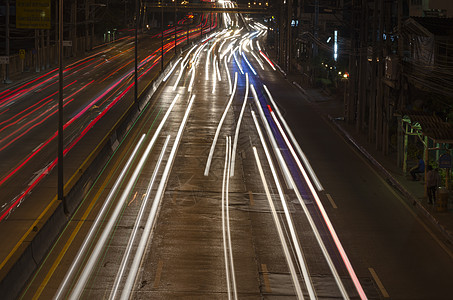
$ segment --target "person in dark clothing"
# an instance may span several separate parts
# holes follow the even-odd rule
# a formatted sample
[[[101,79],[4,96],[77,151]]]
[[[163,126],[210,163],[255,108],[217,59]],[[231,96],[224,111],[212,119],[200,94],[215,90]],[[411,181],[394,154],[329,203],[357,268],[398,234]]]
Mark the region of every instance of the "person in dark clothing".
[[[433,204],[436,200],[436,194],[437,190],[440,185],[441,181],[440,175],[438,174],[437,169],[433,170],[433,168],[429,165],[428,164],[427,180],[426,185],[427,183],[428,195],[428,202],[429,204]]]
[[[419,157],[418,158],[418,164],[410,170],[410,175],[411,173],[412,178],[414,181],[417,180],[416,174],[419,173],[424,173],[425,171],[425,165],[424,160]]]

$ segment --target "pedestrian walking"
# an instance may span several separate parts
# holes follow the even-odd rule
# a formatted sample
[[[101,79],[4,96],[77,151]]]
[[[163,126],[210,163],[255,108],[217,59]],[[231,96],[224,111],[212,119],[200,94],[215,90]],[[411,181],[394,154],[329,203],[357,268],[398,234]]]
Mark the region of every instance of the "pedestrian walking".
[[[433,169],[432,166],[428,165],[427,170],[428,170],[427,175],[427,180],[426,185],[427,183],[428,197],[428,204],[432,204],[437,201],[436,200],[436,194],[437,190],[440,185],[441,179],[439,174],[437,171],[437,169]]]

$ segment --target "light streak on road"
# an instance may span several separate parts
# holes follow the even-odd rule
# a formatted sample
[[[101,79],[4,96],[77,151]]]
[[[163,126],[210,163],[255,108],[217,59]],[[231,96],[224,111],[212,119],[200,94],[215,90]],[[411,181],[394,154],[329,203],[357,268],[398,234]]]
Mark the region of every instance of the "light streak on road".
[[[214,58],[216,71],[217,77],[217,78],[219,82],[222,81],[220,71],[219,69],[217,57],[215,56]]]
[[[85,252],[91,243],[92,240],[95,235],[98,228],[103,219],[103,217],[108,210],[111,201],[121,183],[129,168],[144,140],[146,135],[143,134],[134,149],[112,188],[107,197],[95,220],[83,242],[74,260],[64,278],[54,298],[59,299],[64,298],[63,293],[66,289],[69,282],[73,275],[76,268],[79,264]]]
[[[161,201],[165,187],[167,183],[171,168],[173,164],[183,131],[184,129],[196,95],[192,95],[182,121],[179,128],[167,162],[160,181],[146,224],[144,229],[133,261],[127,277],[126,282],[121,295],[121,299],[125,300],[129,299],[135,279],[138,274],[138,269],[144,253],[146,245],[151,233],[158,207]]]
[[[367,298],[359,281],[343,247],[329,218],[322,204],[316,191],[313,186],[307,173],[304,168],[300,165],[301,170],[304,178],[307,183],[320,211],[333,239],[350,275],[359,294],[362,300]],[[276,123],[286,142],[289,143],[289,141],[280,125],[276,119],[274,114],[271,112]],[[294,151],[291,147],[292,154],[295,155]]]
[[[233,52],[234,59],[242,75],[243,73],[244,75],[244,72],[238,61],[235,53]]]
[[[168,135],[165,141],[155,167],[143,200],[141,204],[140,209],[137,215],[133,230],[130,235],[128,243],[122,259],[120,267],[115,278],[114,284],[111,291],[109,299],[115,299],[118,291],[119,286],[126,268],[126,264],[128,263],[129,259],[135,240],[138,235],[138,233],[143,216],[150,197],[150,194],[154,184],[155,180],[166,150],[170,139],[170,135]]]
[[[228,162],[226,178],[225,204],[226,216],[227,233],[228,239],[228,245],[230,262],[231,270],[231,276],[233,287],[234,299],[236,300],[238,299],[236,281],[235,275],[235,271],[233,255],[233,249],[231,239],[230,219],[229,212],[229,185],[231,165],[231,137],[229,136],[227,137],[228,153]]]
[[[189,83],[188,90],[190,92],[192,92],[195,76],[195,68],[197,67],[193,66],[192,65],[191,71],[192,75],[191,73],[191,78]]]
[[[258,52],[260,52],[260,56],[261,55],[265,58],[266,62],[270,65],[273,70],[276,71],[276,69],[274,65],[266,55],[261,51]]]
[[[212,69],[213,69],[212,80],[212,94],[216,93],[215,92],[215,90],[217,82],[217,73],[216,75],[217,69],[215,67],[216,56],[214,56],[214,63],[213,63],[214,65]]]
[[[229,182],[231,163],[231,137],[226,136],[226,142],[225,161],[222,184],[222,198],[221,202],[222,210],[222,229],[223,243],[226,275],[227,283],[228,299],[231,299],[231,286],[233,287],[233,291],[234,299],[237,299],[237,290],[235,276],[234,260],[233,258],[231,238],[230,224],[229,215]]]
[[[235,161],[239,132],[241,124],[247,101],[249,90],[249,77],[247,72],[246,75],[246,86],[245,84],[246,89],[244,97],[243,103],[237,123],[235,133],[233,147],[232,155],[231,170],[231,177],[233,177],[235,172],[234,173],[235,167]]]
[[[178,64],[182,59],[181,57],[180,57],[171,69],[166,75],[163,80],[163,82],[167,82],[166,81],[172,73],[177,66]]]
[[[274,222],[277,228],[277,230],[287,263],[289,267],[297,298],[300,299],[304,299],[303,295],[295,269],[293,262],[292,262],[290,253],[287,245],[285,239],[283,231],[274,205],[272,199],[266,180],[261,164],[260,159],[255,146],[253,146],[253,150],[256,162],[263,185],[268,202],[270,207]]]
[[[229,86],[229,94],[233,93],[232,92],[232,86],[230,73],[227,62],[227,58],[225,56],[224,60],[225,68],[225,72],[226,70]]]
[[[278,147],[273,134],[257,96],[253,86],[251,86],[254,97],[255,103],[257,107],[262,121],[265,127],[268,137],[273,145],[274,151],[277,157],[281,167],[295,193],[298,200],[302,207],[313,232],[320,247],[332,273],[339,289],[344,299],[349,299],[348,295],[339,275],[323,241],[310,213],[294,181],[283,157]],[[306,181],[312,192],[314,192],[313,196],[317,197],[316,191],[307,176]],[[350,260],[345,260],[340,250],[340,253],[347,268],[348,268],[347,262]],[[331,230],[332,239],[337,243],[333,234]],[[328,214],[322,215],[325,219]],[[327,224],[328,217],[326,221]],[[339,243],[338,237],[337,239]]]
[[[209,67],[210,55],[210,51],[208,51],[207,54],[205,68],[205,79],[206,81],[209,80]]]
[[[92,263],[86,265],[81,276],[80,276],[76,286],[75,294],[76,298],[80,295],[82,289],[85,285],[89,275],[90,274],[95,263],[106,240],[111,229],[106,226],[102,235],[102,240],[100,237],[96,246],[97,251],[92,253],[89,260]],[[140,170],[140,163],[142,166],[147,157],[166,121],[170,113],[177,101],[180,95],[176,95],[174,99],[167,110],[167,111],[156,130],[136,169],[129,182],[129,184],[125,191],[132,188],[132,184],[133,184],[135,180],[132,180],[134,176],[137,177]],[[70,270],[66,275],[68,279],[74,275],[72,274],[75,270],[75,266],[79,264],[79,260],[86,250],[86,247],[82,247],[79,251],[80,255],[78,254],[76,259],[73,263]],[[117,217],[121,208],[121,203],[124,202],[127,195],[124,191],[121,198],[115,211]],[[64,280],[57,293],[60,294],[62,290],[66,289],[67,280]],[[112,218],[109,220],[109,224],[113,225],[110,221],[117,218],[113,218],[114,214],[112,214]],[[92,227],[92,230],[94,231],[97,229]]]
[[[259,51],[261,52],[261,48],[258,40],[256,42],[258,50]]]
[[[74,300],[79,299],[88,280],[93,270],[96,265],[102,250],[116,223],[127,197],[135,183],[145,163],[164,124],[171,110],[169,109],[160,124],[141,157],[136,167],[120,197],[115,208],[103,230],[102,234],[98,237],[97,242],[71,293],[69,299]],[[179,98],[177,94],[173,103]]]
[[[246,63],[254,75],[256,76],[257,74],[256,72],[248,60],[244,52],[243,51],[242,55],[245,60]]]
[[[263,85],[264,90],[265,90],[272,105],[283,125],[290,138],[292,143],[295,147],[299,155],[298,156],[294,153],[293,156],[302,174],[303,172],[303,168],[300,162],[299,157],[300,156],[309,172],[312,179],[315,183],[318,191],[323,191],[324,189],[321,183],[317,177],[312,167],[305,154],[300,147],[300,146],[286,122],[286,121],[277,106],[271,94],[266,85]],[[290,142],[288,140],[287,145],[293,154],[294,151],[292,147]],[[281,130],[282,136],[286,136],[283,130]]]
[[[255,53],[251,52],[251,53],[260,66],[262,70],[264,70],[264,66],[259,57],[257,57]]]
[[[272,134],[269,138],[272,145],[272,148],[274,152],[278,159],[278,163],[281,169],[283,170],[283,168],[286,162],[277,155],[277,152],[279,152],[279,148],[275,139],[273,135]],[[290,175],[282,171],[285,181],[289,189],[292,189],[293,187],[290,183]],[[259,103],[259,100],[255,89],[253,85],[249,85],[254,99],[256,104]],[[266,123],[267,127],[266,128],[266,130],[269,125]],[[267,131],[267,134],[269,134],[269,131]],[[261,110],[258,111],[261,112]]]
[[[296,254],[298,260],[298,264],[302,271],[304,281],[309,292],[310,299],[316,299],[316,297],[311,279],[306,262],[305,261],[297,235],[296,230],[294,226],[288,209],[287,204],[280,182],[278,178],[277,172],[272,160],[271,155],[266,144],[265,140],[255,115],[254,111],[252,111],[252,117],[256,128],[268,162],[270,168],[272,173],[275,184],[276,184],[281,203],[284,210],[285,216],[288,226],[290,232],[291,238]]]
[[[233,91],[228,102],[220,121],[216,130],[216,132],[211,146],[206,165],[204,173],[204,176],[208,176],[213,154],[223,122],[224,122],[225,118],[234,97],[236,91],[238,76],[236,71],[235,75]]]

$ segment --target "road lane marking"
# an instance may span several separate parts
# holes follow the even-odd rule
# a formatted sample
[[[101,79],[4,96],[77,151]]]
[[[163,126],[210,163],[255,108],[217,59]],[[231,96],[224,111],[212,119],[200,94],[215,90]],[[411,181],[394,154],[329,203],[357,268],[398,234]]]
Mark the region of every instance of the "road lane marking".
[[[390,297],[388,293],[382,283],[374,269],[370,267],[368,269],[370,272],[372,276],[379,288],[384,298],[388,298]]]
[[[156,272],[156,276],[153,284],[153,288],[156,289],[158,288],[160,282],[163,266],[163,261],[161,260],[159,260]]]
[[[330,202],[333,208],[336,208],[334,209],[338,208],[330,194],[326,194],[326,195]]]
[[[254,204],[254,200],[252,191],[249,191],[250,206],[253,206]]]
[[[270,293],[272,293],[272,290],[270,286],[270,282],[268,274],[269,274],[268,270],[267,269],[267,265],[265,264],[261,264],[262,271],[263,275],[264,284],[265,288],[265,292]]]

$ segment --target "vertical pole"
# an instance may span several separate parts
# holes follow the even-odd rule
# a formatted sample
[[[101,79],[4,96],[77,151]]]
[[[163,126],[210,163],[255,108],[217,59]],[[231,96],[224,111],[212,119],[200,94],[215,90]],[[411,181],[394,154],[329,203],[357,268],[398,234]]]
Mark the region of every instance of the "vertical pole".
[[[408,142],[408,133],[407,135],[408,129],[408,125],[406,123],[404,134],[403,154],[403,171],[405,175],[407,171],[407,160]]]
[[[5,24],[6,28],[5,36],[6,56],[9,57],[10,55],[10,31],[9,27],[10,11],[9,0],[7,0],[6,3],[6,20]],[[6,64],[5,67],[5,76],[4,83],[11,83],[11,81],[9,79],[9,64]]]
[[[292,21],[292,0],[288,0],[287,3],[287,24],[286,26],[287,30],[286,35],[287,33],[286,44],[286,60],[285,58],[287,74],[291,72],[291,67],[292,61],[291,57],[292,53],[291,44],[292,46],[292,37],[291,39],[292,27],[291,25]]]
[[[88,27],[89,17],[89,5],[88,0],[85,0],[85,49],[83,50],[87,51],[89,50],[89,46],[88,48],[89,42],[89,31]]]
[[[134,101],[136,104],[139,110],[140,110],[138,103],[138,27],[139,13],[139,9],[138,0],[136,0],[135,3],[135,53],[135,66],[134,87]]]
[[[424,139],[424,156],[425,168],[424,179],[425,177],[424,186],[424,196],[426,197],[428,196],[427,183],[427,168],[429,164],[429,153],[428,136],[425,136]]]
[[[35,61],[35,72],[39,72],[40,71],[39,58],[39,44],[38,29],[36,29],[34,30],[35,34],[35,51],[34,55]]]
[[[59,0],[59,90],[58,113],[58,200],[62,201],[63,207],[65,214],[69,213],[64,195],[63,170],[63,111],[63,47],[63,0]]]
[[[315,7],[314,26],[314,35],[316,41],[318,38],[318,27],[319,9],[319,0],[315,0]],[[313,56],[316,57],[318,56],[318,46],[316,42],[313,45]]]
[[[94,24],[95,12],[93,8],[91,7],[90,6],[91,20],[91,28],[90,45],[90,50],[94,49],[93,48],[94,42],[94,32],[95,34],[94,28]]]
[[[175,57],[177,53],[177,47],[176,49],[177,44],[177,40],[176,25],[177,16],[176,15],[176,0],[173,0],[175,4],[174,5],[174,43]]]
[[[161,18],[162,26],[161,43],[161,72],[163,72],[164,66],[164,21],[163,16],[164,18],[163,9],[163,4],[161,4]]]

